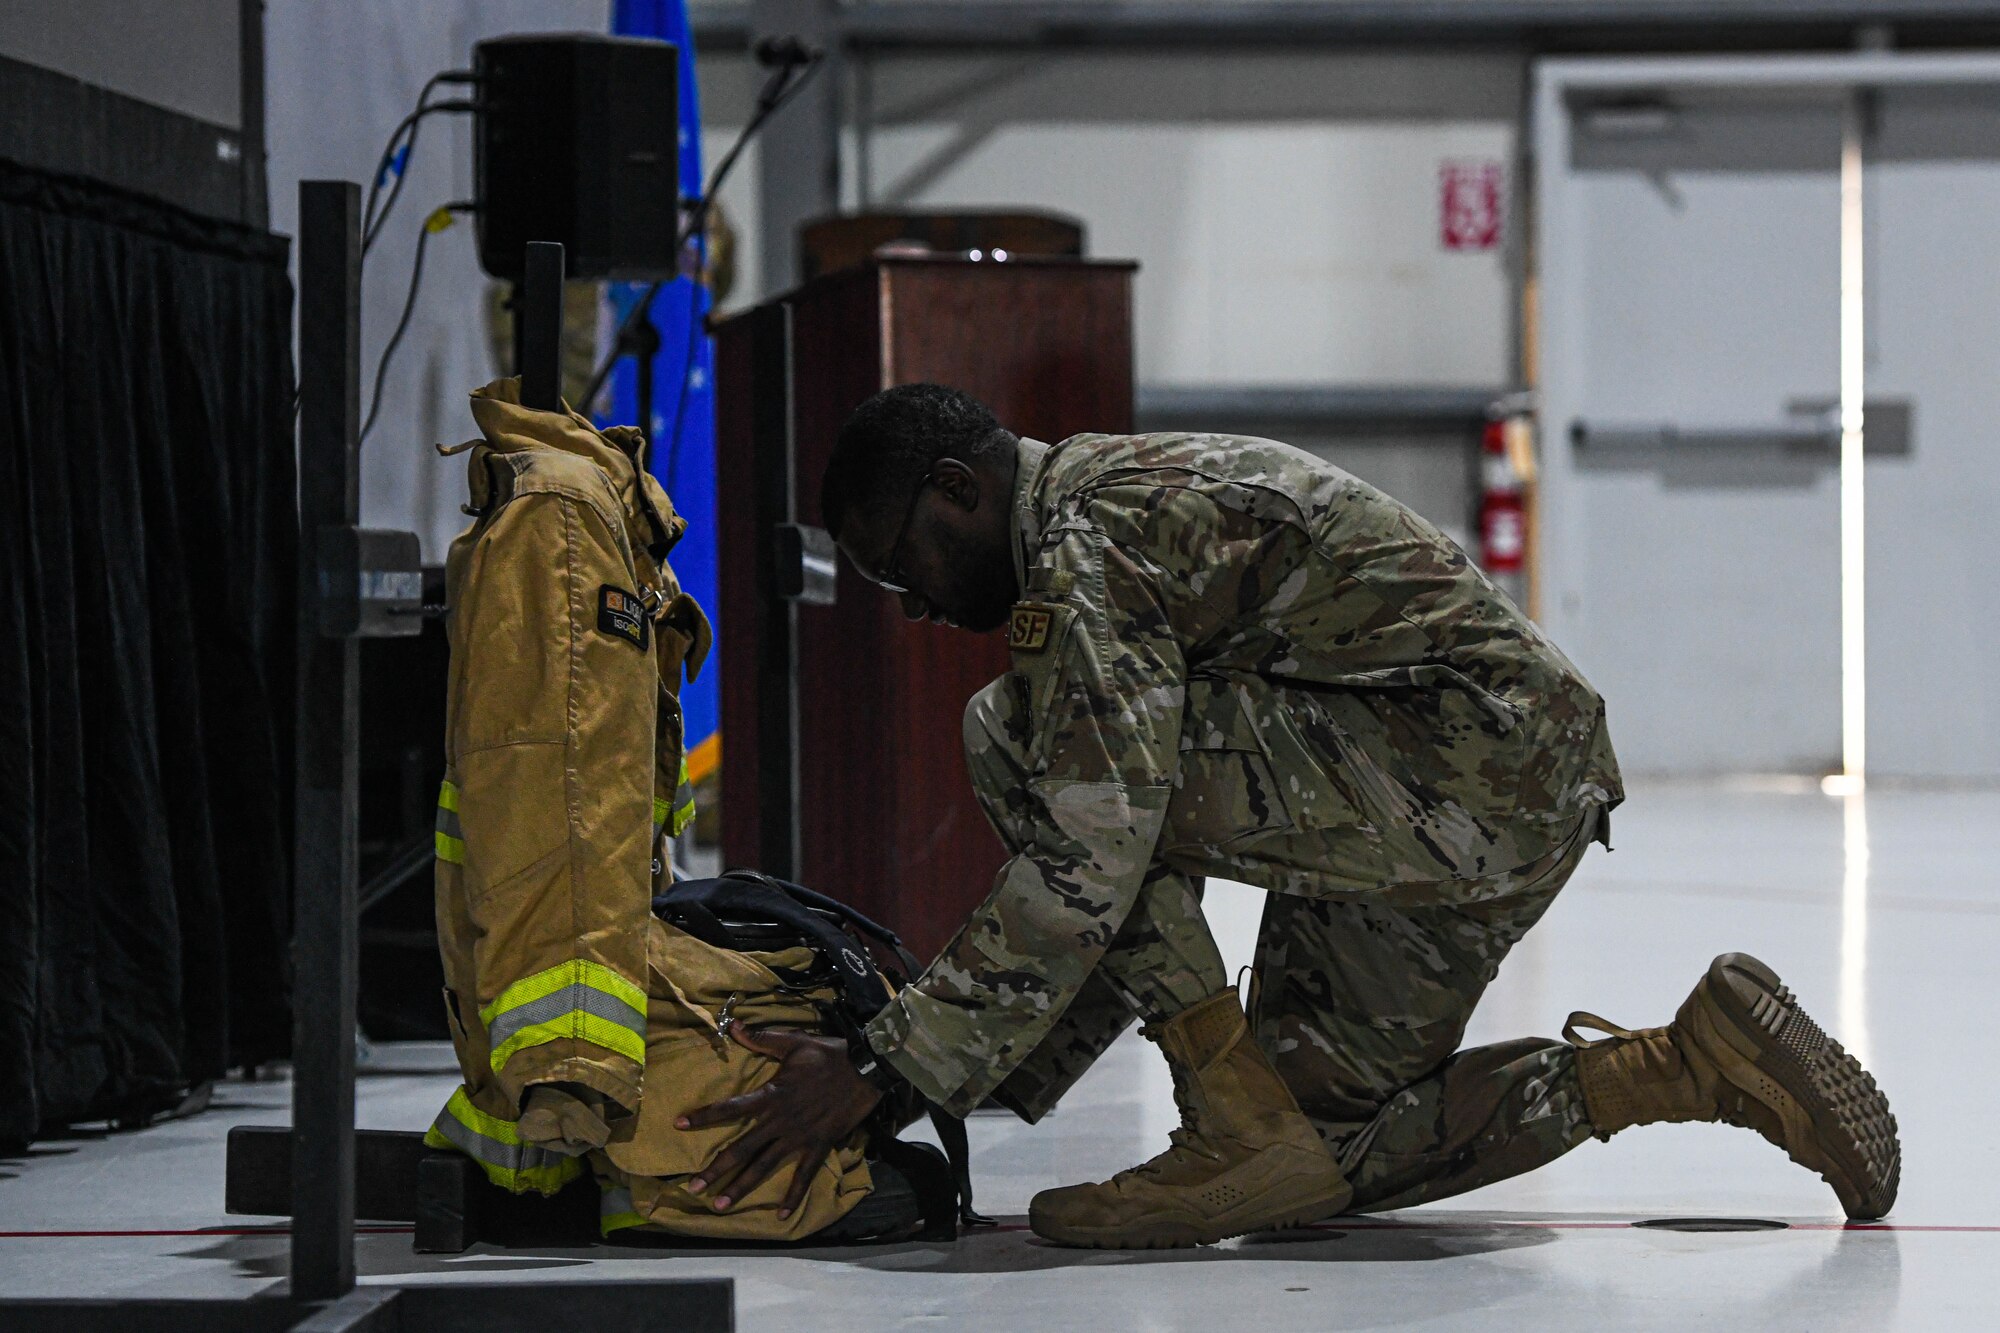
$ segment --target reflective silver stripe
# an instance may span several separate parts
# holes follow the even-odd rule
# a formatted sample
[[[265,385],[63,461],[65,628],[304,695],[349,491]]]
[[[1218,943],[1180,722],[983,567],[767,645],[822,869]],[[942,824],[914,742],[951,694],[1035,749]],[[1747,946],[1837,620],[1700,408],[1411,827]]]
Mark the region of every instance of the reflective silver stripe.
[[[573,1160],[567,1156],[527,1144],[514,1145],[506,1144],[473,1130],[455,1117],[447,1110],[434,1121],[434,1127],[463,1152],[487,1164],[506,1171],[521,1171],[556,1167]]]
[[[539,998],[514,1007],[494,1016],[488,1027],[490,1045],[497,1049],[523,1029],[542,1023],[553,1021],[570,1012],[583,1011],[633,1031],[643,1040],[646,1029],[646,1015],[624,1001],[581,982],[575,982]]]
[[[607,1218],[636,1211],[636,1205],[628,1188],[621,1186],[615,1186],[603,1190],[600,1201],[600,1218]]]
[[[463,839],[462,828],[458,812],[439,804],[436,811],[435,831],[455,839]]]

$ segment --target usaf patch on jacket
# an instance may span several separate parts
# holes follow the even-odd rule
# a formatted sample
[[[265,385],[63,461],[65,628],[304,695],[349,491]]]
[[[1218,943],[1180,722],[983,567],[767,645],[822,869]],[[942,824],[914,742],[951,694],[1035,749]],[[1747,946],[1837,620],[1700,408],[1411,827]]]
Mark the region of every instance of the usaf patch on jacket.
[[[1053,608],[1028,603],[1016,604],[1011,612],[1009,643],[1010,650],[1025,653],[1038,653],[1044,651],[1048,645],[1053,619]]]
[[[600,588],[598,627],[600,631],[629,642],[643,651],[648,648],[649,626],[640,598],[607,583]]]

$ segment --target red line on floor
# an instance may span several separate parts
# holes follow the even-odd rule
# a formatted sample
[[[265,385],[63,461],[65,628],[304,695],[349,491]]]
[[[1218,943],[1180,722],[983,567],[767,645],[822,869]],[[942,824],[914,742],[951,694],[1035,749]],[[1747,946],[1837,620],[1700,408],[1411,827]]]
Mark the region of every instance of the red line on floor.
[[[1369,1222],[1332,1220],[1309,1225],[1308,1230],[1371,1230],[1434,1231],[1510,1227],[1528,1229],[1623,1229],[1672,1230],[1664,1227],[1647,1227],[1636,1221],[1563,1221],[1498,1220],[1487,1222]],[[1784,1229],[1806,1231],[1962,1232],[1973,1233],[2000,1233],[2000,1226],[1971,1225],[1967,1226],[1881,1223],[1877,1222],[1793,1222],[1784,1224]]]
[[[68,1230],[0,1231],[0,1239],[37,1238],[116,1238],[234,1236],[290,1236],[290,1227],[161,1229],[137,1230]],[[364,1226],[355,1228],[358,1235],[409,1234],[414,1232],[414,1226]]]
[[[1383,1223],[1379,1221],[1343,1221],[1335,1220],[1309,1224],[1305,1231],[1477,1231],[1483,1227],[1519,1227],[1530,1231],[1672,1231],[1672,1227],[1645,1227],[1633,1220],[1626,1223],[1563,1223],[1552,1221],[1469,1221],[1465,1223],[1425,1223],[1421,1221],[1406,1223]],[[1784,1223],[1785,1231],[2000,1231],[2000,1227],[1933,1227],[1895,1223]]]
[[[1353,1221],[1332,1221],[1311,1224],[1299,1230],[1434,1232],[1478,1230],[1497,1227],[1552,1230],[1576,1229],[1591,1230],[1629,1229],[1666,1230],[1670,1228],[1643,1227],[1637,1222],[1606,1221],[1576,1222],[1503,1221],[1450,1223],[1408,1223]],[[1800,1231],[1844,1231],[1946,1233],[2000,1233],[2000,1226],[1913,1225],[1881,1223],[1804,1223],[1785,1223],[1784,1229]],[[1003,1224],[991,1227],[982,1227],[966,1234],[1023,1232],[1030,1229],[1027,1224]]]

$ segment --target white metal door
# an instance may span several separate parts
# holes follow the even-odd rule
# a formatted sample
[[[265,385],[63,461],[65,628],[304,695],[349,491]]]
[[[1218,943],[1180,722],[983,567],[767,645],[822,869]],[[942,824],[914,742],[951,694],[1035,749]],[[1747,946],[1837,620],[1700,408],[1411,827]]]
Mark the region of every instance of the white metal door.
[[[1607,699],[1613,739],[1628,772],[1821,771],[1838,763],[1841,736],[1837,455],[1793,407],[1837,398],[1841,102],[1833,96],[1698,90],[1572,95],[1543,68],[1537,167],[1544,454],[1542,616]]]

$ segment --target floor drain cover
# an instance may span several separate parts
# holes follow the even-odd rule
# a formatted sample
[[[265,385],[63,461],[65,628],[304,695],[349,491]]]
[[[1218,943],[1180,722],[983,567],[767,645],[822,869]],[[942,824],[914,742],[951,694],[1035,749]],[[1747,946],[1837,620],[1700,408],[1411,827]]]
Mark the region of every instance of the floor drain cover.
[[[1712,1218],[1690,1217],[1653,1219],[1634,1223],[1636,1227],[1683,1232],[1714,1232],[1767,1231],[1788,1229],[1788,1224],[1774,1220],[1750,1218]]]

